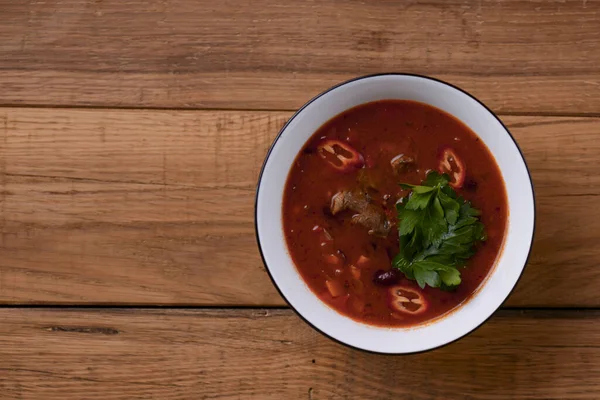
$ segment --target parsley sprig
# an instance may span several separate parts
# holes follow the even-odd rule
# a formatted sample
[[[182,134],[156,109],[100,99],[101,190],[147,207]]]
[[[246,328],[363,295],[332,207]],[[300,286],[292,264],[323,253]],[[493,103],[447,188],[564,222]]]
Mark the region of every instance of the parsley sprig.
[[[427,285],[449,290],[458,286],[461,282],[461,275],[459,270],[474,253],[477,242],[486,240],[483,224],[479,220],[480,212],[459,195],[448,185],[450,179],[447,175],[431,171],[421,185],[400,184],[404,188],[412,191],[396,205],[398,217],[398,227],[400,238],[400,253],[393,259],[393,266],[401,271],[408,279],[416,280],[421,289]]]

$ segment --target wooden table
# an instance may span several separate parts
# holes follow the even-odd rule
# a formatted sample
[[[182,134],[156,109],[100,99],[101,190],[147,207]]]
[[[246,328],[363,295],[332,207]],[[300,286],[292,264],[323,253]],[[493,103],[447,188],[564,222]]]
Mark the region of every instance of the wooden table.
[[[44,1],[0,0],[0,398],[5,399],[417,399],[600,398],[600,1],[352,1],[50,0]],[[253,202],[259,168],[272,139],[295,108],[333,84],[355,76],[385,71],[417,72],[447,80],[466,89],[497,111],[519,142],[530,165],[537,193],[538,221],[533,255],[519,286],[501,311],[479,330],[456,343],[430,353],[401,357],[379,356],[348,349],[316,333],[287,308],[265,273],[254,239]]]

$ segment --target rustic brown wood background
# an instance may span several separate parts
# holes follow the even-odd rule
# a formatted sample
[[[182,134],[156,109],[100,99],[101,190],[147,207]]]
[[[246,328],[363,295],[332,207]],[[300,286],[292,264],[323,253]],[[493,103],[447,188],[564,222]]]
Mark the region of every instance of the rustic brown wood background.
[[[127,1],[113,0],[0,0],[0,398],[14,399],[398,399],[505,399],[509,398],[600,399],[600,391],[600,103],[600,1],[452,1],[256,0],[252,1],[166,0]],[[506,305],[484,327],[459,342],[430,353],[404,357],[370,355],[342,347],[312,330],[287,309],[269,280],[256,249],[253,227],[253,197],[259,169],[270,142],[294,109],[330,85],[358,75],[391,71],[415,72],[446,79],[465,88],[497,111],[516,137],[531,167],[537,194],[538,220],[534,250],[524,277]]]

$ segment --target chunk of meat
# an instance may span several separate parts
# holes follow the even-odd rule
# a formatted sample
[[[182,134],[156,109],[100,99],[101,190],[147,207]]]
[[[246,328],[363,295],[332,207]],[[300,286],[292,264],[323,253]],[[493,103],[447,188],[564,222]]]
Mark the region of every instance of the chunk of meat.
[[[369,229],[369,234],[377,236],[386,237],[389,233],[391,225],[386,216],[380,208],[371,204],[362,212],[352,216],[352,222],[364,226]]]
[[[415,158],[411,157],[404,154],[400,154],[391,159],[390,163],[395,174],[398,175],[402,174],[404,172],[415,163]]]
[[[338,213],[348,209],[357,212],[361,212],[368,207],[370,203],[370,199],[364,192],[356,191],[341,191],[333,195],[331,199],[331,207],[330,205],[331,213],[334,215],[339,214]]]
[[[391,225],[382,207],[372,203],[370,197],[365,193],[361,191],[342,191],[335,194],[331,200],[331,213],[334,215],[346,210],[350,210],[357,213],[351,217],[353,223],[362,225],[369,230],[369,234],[377,236],[386,237],[391,229]]]

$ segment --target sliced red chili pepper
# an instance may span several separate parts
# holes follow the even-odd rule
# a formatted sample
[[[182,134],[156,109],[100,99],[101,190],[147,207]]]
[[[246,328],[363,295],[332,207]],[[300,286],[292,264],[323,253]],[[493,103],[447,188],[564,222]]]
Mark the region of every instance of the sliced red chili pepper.
[[[461,188],[464,184],[466,173],[466,168],[462,160],[460,159],[452,148],[446,147],[442,152],[439,164],[438,169],[441,173],[445,173],[449,175],[451,179],[449,185],[455,188]]]
[[[362,155],[347,143],[337,140],[329,139],[323,141],[318,147],[318,154],[330,164],[335,169],[341,172],[350,172],[364,166],[364,159]]]
[[[423,313],[428,307],[428,302],[419,291],[409,287],[403,286],[394,286],[389,289],[389,297],[390,305],[393,310],[408,314],[414,315]]]

